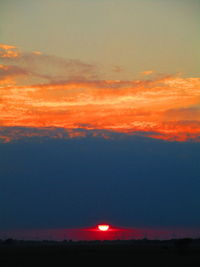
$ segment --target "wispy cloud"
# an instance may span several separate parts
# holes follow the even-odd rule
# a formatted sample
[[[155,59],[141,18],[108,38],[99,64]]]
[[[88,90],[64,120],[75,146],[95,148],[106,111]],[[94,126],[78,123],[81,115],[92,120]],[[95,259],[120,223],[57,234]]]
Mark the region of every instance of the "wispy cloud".
[[[155,76],[154,78],[146,80],[133,80],[129,81],[113,80],[105,80],[101,79],[96,66],[76,60],[67,60],[39,53],[20,53],[20,56],[16,58],[3,58],[3,63],[0,68],[0,97],[0,125],[1,127],[0,134],[6,141],[5,127],[12,129],[16,133],[16,127],[43,129],[51,136],[50,131],[55,128],[68,130],[67,138],[87,136],[88,131],[103,131],[105,137],[106,135],[105,131],[112,132],[122,133],[127,135],[134,134],[167,140],[174,140],[185,141],[190,139],[195,140],[199,140],[200,134],[200,111],[198,107],[200,100],[200,78],[186,78],[176,75]],[[54,74],[49,68],[49,64],[57,69]],[[14,139],[14,133],[7,134],[8,139]],[[57,134],[56,137],[64,138],[62,134]],[[22,79],[19,85],[18,76]],[[80,132],[80,128],[85,131],[87,132]],[[17,135],[23,137],[23,133]],[[39,72],[42,68],[43,72]]]
[[[20,77],[25,77],[29,75],[30,74],[28,70],[25,69],[15,65],[8,65],[0,64],[0,85],[5,84],[3,85],[16,84],[16,79]]]
[[[3,64],[16,65],[22,69],[23,69],[29,73],[29,83],[42,82],[47,80],[50,82],[59,82],[69,80],[82,80],[89,79],[91,80],[99,78],[98,68],[96,65],[83,62],[79,60],[73,59],[65,59],[52,55],[48,55],[41,52],[40,51],[24,52],[19,51],[16,47],[0,44],[0,59]],[[31,80],[31,75],[38,78],[38,80]]]
[[[6,59],[12,58],[16,58],[20,56],[20,54],[17,48],[17,47],[9,45],[4,44],[0,44],[0,58],[6,58],[4,59],[8,58]]]
[[[141,74],[147,76],[153,74],[155,72],[152,70],[147,70],[142,72],[141,73]]]

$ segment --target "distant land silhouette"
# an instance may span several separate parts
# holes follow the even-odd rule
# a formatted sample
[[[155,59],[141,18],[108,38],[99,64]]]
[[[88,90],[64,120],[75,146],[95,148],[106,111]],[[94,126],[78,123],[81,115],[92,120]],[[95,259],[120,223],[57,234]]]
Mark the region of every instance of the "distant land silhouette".
[[[100,231],[96,225],[92,227],[81,228],[77,228],[45,229],[32,229],[0,230],[0,238],[5,240],[9,238],[23,240],[56,240],[54,241],[70,240],[77,241],[82,240],[86,241],[99,240],[121,240],[138,239],[142,239],[147,238],[152,240],[157,239],[164,240],[176,238],[200,238],[200,228],[170,228],[162,228],[158,229],[154,228],[128,228],[122,227],[110,226],[109,230],[104,232]]]

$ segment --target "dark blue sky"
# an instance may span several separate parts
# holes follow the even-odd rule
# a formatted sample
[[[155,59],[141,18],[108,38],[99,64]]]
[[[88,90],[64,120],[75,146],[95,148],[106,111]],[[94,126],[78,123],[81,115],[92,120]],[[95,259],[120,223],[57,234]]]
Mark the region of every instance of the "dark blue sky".
[[[200,225],[200,147],[200,143],[168,142],[139,137],[126,137],[114,139],[92,138],[61,140],[22,140],[9,143],[0,144],[0,229],[79,227],[89,226],[105,220],[115,225],[135,227],[146,227],[150,226],[157,227],[171,226],[184,227],[196,227]]]

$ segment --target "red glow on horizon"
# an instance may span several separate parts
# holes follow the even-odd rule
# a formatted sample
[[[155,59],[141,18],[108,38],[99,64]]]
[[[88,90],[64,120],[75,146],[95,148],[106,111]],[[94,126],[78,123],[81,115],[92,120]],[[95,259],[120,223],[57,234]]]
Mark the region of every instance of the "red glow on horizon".
[[[109,225],[109,229],[103,232],[99,230],[97,225],[96,227],[86,228],[79,228],[57,229],[43,229],[9,230],[0,230],[0,235],[2,239],[6,239],[11,237],[15,239],[28,240],[59,240],[57,241],[68,240],[78,241],[83,240],[83,241],[104,240],[119,240],[142,239],[146,238],[149,239],[158,239],[165,240],[163,239],[182,238],[189,237],[194,238],[198,238],[200,228],[160,228],[156,229],[152,228],[134,228],[114,227]]]

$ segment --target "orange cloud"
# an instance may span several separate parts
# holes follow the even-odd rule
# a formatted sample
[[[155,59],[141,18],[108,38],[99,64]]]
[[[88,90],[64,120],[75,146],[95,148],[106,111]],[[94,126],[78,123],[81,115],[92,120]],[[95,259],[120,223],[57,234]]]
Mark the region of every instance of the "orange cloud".
[[[153,74],[155,72],[152,70],[147,70],[142,72],[141,73],[141,74],[147,76]]]
[[[38,51],[32,51],[32,54],[37,55],[42,55],[42,52]]]
[[[63,129],[67,132],[67,138],[84,137],[91,131],[93,136],[98,135],[98,131],[102,131],[101,136],[108,137],[107,132],[118,133],[129,135],[139,135],[171,141],[172,140],[180,141],[193,140],[199,141],[200,133],[200,110],[199,106],[200,98],[200,78],[185,78],[178,76],[174,76],[156,77],[150,80],[134,80],[128,81],[114,80],[92,79],[89,72],[94,73],[94,68],[90,65],[85,64],[77,61],[63,61],[57,58],[48,57],[61,68],[61,72],[67,68],[70,72],[69,78],[59,80],[48,74],[42,74],[43,77],[48,77],[48,83],[32,83],[24,85],[10,84],[1,83],[0,92],[0,125],[4,130],[0,134],[7,140],[14,139],[14,135],[23,137],[23,134],[16,130],[20,127],[34,129],[43,129],[42,133],[34,130],[33,135],[40,136],[51,136],[55,129]],[[27,79],[31,75],[39,79],[38,74],[31,70],[25,67],[20,66],[0,65],[0,79],[9,79],[14,76],[21,75]],[[32,59],[37,60],[46,62],[47,56],[38,54],[25,55],[23,61]],[[66,135],[60,130],[55,134],[56,138],[62,138]],[[14,133],[7,135],[4,127],[13,129]],[[79,71],[79,78],[74,75]],[[26,132],[26,136],[33,136]],[[87,78],[84,79],[84,72]]]
[[[0,58],[15,58],[20,56],[20,54],[16,47],[14,46],[4,44],[0,44]]]

